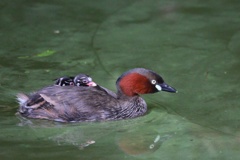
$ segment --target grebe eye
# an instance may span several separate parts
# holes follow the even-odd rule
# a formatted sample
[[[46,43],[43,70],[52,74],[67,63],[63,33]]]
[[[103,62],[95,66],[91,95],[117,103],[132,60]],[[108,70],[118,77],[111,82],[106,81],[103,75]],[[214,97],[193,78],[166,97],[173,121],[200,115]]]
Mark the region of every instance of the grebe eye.
[[[152,84],[156,84],[156,80],[152,80],[151,82]]]

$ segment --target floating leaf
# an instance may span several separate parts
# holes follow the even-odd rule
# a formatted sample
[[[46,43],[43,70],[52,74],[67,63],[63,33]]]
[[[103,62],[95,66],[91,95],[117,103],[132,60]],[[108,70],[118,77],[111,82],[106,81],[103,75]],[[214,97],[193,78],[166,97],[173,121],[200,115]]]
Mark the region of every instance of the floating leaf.
[[[29,56],[19,56],[18,59],[25,59],[29,58]]]
[[[55,53],[57,51],[50,50],[46,50],[48,51],[45,51],[36,55],[38,57],[44,57],[49,56]]]

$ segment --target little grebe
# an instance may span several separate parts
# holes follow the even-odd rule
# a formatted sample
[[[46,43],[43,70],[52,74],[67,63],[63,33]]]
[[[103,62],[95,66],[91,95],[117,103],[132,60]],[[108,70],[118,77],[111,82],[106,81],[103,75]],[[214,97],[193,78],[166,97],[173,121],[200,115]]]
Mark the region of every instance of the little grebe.
[[[67,76],[61,77],[55,80],[55,85],[64,86],[74,85],[77,86],[96,86],[96,85],[93,81],[92,83],[92,78],[89,76],[85,74],[80,74],[74,77],[65,77]]]
[[[55,85],[61,86],[65,86],[74,85],[73,79],[75,78],[73,77],[69,77],[63,76],[65,77],[62,77],[55,79]]]
[[[76,76],[75,76],[73,80],[74,84],[74,85],[79,86],[95,86],[97,85],[93,82],[91,77],[85,74],[80,74]]]
[[[117,94],[111,91],[98,85],[91,87],[77,86],[59,86],[55,85],[46,87],[30,95],[21,94],[16,95],[20,105],[18,113],[23,116],[29,118],[45,119],[50,120],[64,122],[98,121],[113,120],[132,118],[142,116],[147,110],[146,102],[140,97],[140,94],[144,94],[153,93],[161,91],[165,91],[174,93],[178,92],[176,90],[165,83],[161,76],[150,70],[142,68],[136,68],[123,73],[116,82],[117,90]]]

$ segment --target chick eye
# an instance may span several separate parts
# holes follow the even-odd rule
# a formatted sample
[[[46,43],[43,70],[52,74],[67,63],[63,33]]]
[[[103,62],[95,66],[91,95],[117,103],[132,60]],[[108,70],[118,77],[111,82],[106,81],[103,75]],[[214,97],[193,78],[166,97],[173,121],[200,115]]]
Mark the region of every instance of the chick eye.
[[[156,80],[152,80],[151,82],[152,84],[156,84]]]
[[[87,83],[89,81],[86,80],[82,80],[83,83]]]

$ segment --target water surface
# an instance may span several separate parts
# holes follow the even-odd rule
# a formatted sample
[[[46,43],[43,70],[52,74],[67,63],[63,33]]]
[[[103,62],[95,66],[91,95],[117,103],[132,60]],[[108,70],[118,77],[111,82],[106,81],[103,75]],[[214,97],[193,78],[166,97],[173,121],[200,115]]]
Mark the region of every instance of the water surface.
[[[239,153],[240,134],[239,130],[240,124],[239,80],[240,62],[239,49],[240,31],[240,2],[235,0],[203,1],[194,0],[180,1],[153,0],[129,1],[104,0],[100,1],[94,0],[86,1],[70,0],[72,1],[55,0],[51,1],[4,0],[0,1],[0,42],[1,46],[0,55],[1,78],[0,87],[1,91],[0,106],[0,155],[1,159],[96,159],[190,159],[238,159]],[[115,91],[115,81],[124,72],[135,67],[142,67],[151,69],[162,75],[166,82],[178,89],[178,94],[162,93],[143,96],[148,103],[149,111],[145,116],[131,120],[97,123],[86,123],[66,124],[37,120],[24,120],[14,115],[18,106],[14,96],[19,92],[29,93],[51,84],[55,78],[65,75],[74,75],[80,73],[88,73],[101,85]]]

